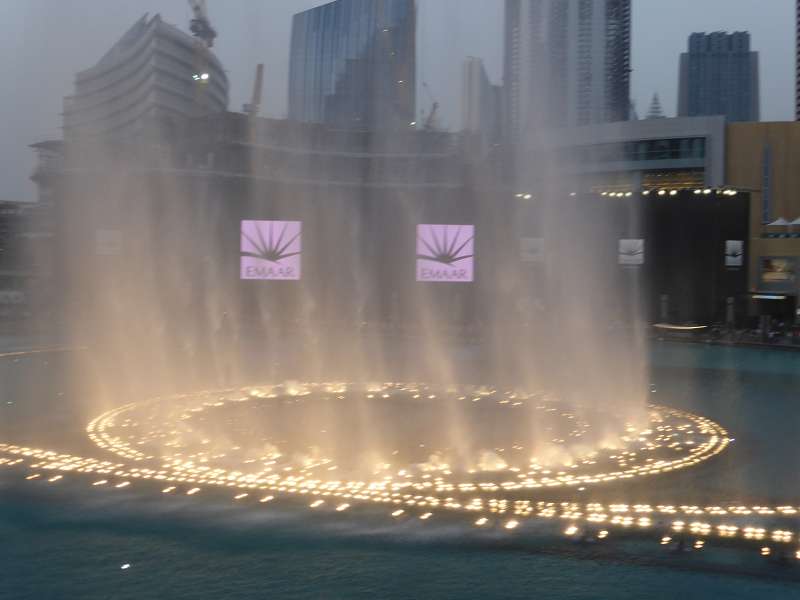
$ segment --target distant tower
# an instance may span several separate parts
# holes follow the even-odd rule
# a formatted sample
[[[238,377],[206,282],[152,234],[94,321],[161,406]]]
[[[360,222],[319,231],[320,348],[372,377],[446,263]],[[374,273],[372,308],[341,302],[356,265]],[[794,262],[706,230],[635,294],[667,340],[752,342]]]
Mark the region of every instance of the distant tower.
[[[647,119],[658,119],[665,118],[660,100],[658,93],[654,93],[646,118]]]
[[[205,44],[162,20],[159,14],[149,18],[146,13],[115,43],[95,65],[78,73],[75,78],[74,93],[64,99],[63,126],[65,140],[69,142],[77,138],[131,140],[147,136],[154,131],[164,134],[180,130],[188,118],[226,111],[228,103],[228,79],[222,64]]]
[[[293,18],[290,50],[288,106],[290,120],[323,123],[335,127],[364,130],[406,128],[415,121],[416,82],[415,78],[416,44],[416,10],[414,0],[337,0],[296,14]]]
[[[463,62],[462,77],[462,132],[479,137],[482,147],[497,142],[500,136],[501,124],[501,96],[502,92],[499,86],[492,85],[488,77],[482,60],[474,57],[469,57]]]
[[[636,121],[640,120],[637,108],[634,100],[632,98],[630,102],[629,115],[629,120]]]
[[[796,120],[800,121],[800,0],[796,0],[796,89],[796,100],[795,98],[796,106]]]
[[[504,87],[506,91],[506,127],[512,139],[522,132],[551,127],[567,127],[607,122],[628,120],[630,107],[631,0],[505,0]]]
[[[730,34],[723,32],[715,32],[710,34],[694,33],[689,36],[688,52],[681,54],[678,116],[699,116],[722,115],[732,122],[759,121],[759,74],[758,53],[750,50],[750,35],[746,32],[737,32]]]

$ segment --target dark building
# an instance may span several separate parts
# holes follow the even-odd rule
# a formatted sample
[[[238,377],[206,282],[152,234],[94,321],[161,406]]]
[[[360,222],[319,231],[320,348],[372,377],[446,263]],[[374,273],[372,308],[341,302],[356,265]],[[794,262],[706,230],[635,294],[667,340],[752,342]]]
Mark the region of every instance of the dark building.
[[[741,326],[748,311],[749,194],[724,190],[697,190],[685,189],[662,195],[645,191],[630,195],[610,196],[604,194],[564,195],[557,202],[557,211],[548,213],[546,204],[532,204],[515,219],[523,242],[521,259],[528,267],[526,277],[533,296],[548,310],[553,310],[577,294],[587,310],[610,323],[628,323],[641,305],[647,323],[698,324],[726,323],[730,316],[728,307],[732,306],[734,320]],[[591,265],[589,269],[580,270],[583,264]],[[549,225],[543,228],[543,215]]]
[[[42,202],[34,203],[0,202],[0,331],[24,324],[29,331],[35,331],[46,324],[44,320],[46,310],[44,301],[47,294],[51,293],[53,249],[52,245],[53,229],[51,205]],[[30,319],[37,319],[33,324]]]
[[[366,130],[395,129],[411,126],[415,119],[416,10],[414,0],[338,0],[295,15],[293,19],[289,72],[289,116],[292,120],[322,123],[341,128]]]
[[[750,35],[746,32],[737,32],[730,34],[723,32],[715,32],[710,34],[694,33],[689,37],[688,52],[681,54],[680,68],[678,116],[702,116],[723,115],[731,122],[758,121],[760,113],[758,53],[750,50]]]
[[[748,193],[733,193],[716,190],[709,194],[701,193],[697,190],[683,190],[676,196],[657,196],[646,199],[643,209],[645,232],[646,271],[649,282],[648,306],[652,320],[671,323],[696,323],[706,325],[726,322],[732,317],[736,325],[743,326],[748,306],[748,276],[750,198]]]

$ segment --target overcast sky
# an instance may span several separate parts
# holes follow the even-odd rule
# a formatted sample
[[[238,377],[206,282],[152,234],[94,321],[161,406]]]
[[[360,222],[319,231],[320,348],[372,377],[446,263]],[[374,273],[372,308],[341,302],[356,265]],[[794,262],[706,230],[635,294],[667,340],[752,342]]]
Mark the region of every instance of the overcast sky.
[[[33,165],[33,153],[27,146],[34,141],[60,137],[62,97],[70,93],[75,72],[92,65],[143,12],[160,12],[165,20],[187,30],[191,13],[186,0],[0,0],[0,200],[34,200],[35,190],[28,178]],[[653,92],[659,92],[665,112],[672,117],[676,111],[678,56],[685,48],[688,35],[693,31],[748,30],[752,35],[753,48],[761,53],[761,95],[763,120],[787,120],[793,118],[794,62],[794,21],[793,0],[633,0],[633,98],[641,115],[645,115]],[[418,82],[426,81],[433,96],[442,106],[442,125],[457,130],[460,117],[460,64],[465,56],[483,57],[492,80],[501,83],[503,0],[419,0],[418,39]],[[324,3],[319,0],[208,0],[211,21],[219,33],[215,51],[230,73],[232,110],[239,110],[249,95],[257,62],[265,63],[264,115],[285,117],[291,14]],[[431,101],[426,91],[419,89],[419,108],[429,108]]]

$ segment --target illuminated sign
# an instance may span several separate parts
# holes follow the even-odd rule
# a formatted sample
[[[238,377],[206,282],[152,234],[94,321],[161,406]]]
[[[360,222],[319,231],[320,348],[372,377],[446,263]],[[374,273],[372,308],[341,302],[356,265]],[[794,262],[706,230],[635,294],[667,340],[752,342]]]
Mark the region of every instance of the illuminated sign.
[[[251,280],[299,280],[301,275],[301,221],[270,221],[246,220],[241,222],[240,251],[240,279]]]
[[[416,254],[416,280],[423,282],[472,282],[474,278],[474,235],[475,229],[473,225],[451,225],[421,224],[417,227]]]
[[[744,250],[744,242],[741,240],[726,240],[725,247],[725,267],[739,267],[743,266]]]
[[[794,282],[796,271],[796,260],[792,257],[761,257],[761,278],[762,282],[776,284],[789,283]]]
[[[620,239],[618,247],[618,263],[621,265],[631,265],[637,266],[645,264],[645,246],[644,239]]]

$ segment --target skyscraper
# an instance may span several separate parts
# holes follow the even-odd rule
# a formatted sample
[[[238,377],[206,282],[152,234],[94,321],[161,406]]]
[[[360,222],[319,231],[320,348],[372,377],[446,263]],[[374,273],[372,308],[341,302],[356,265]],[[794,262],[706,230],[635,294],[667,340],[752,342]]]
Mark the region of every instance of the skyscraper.
[[[132,140],[148,131],[156,131],[161,135],[168,135],[182,126],[187,118],[226,110],[228,101],[228,80],[222,65],[206,46],[192,36],[164,22],[158,14],[150,18],[146,14],[130,28],[94,66],[78,73],[76,77],[74,95],[64,98],[64,134],[66,142],[76,139]]]
[[[614,121],[627,120],[630,108],[631,0],[506,0],[505,29],[504,84],[506,91],[507,126],[510,134],[550,127],[571,126]]]
[[[658,119],[665,118],[660,100],[658,93],[655,93],[653,97],[647,114],[646,119]]]
[[[800,121],[800,0],[796,0],[796,13],[795,17],[796,33],[796,62],[795,93],[796,95],[795,100],[796,120]]]
[[[474,57],[469,57],[463,62],[462,79],[462,131],[474,137],[482,148],[498,141],[501,133],[501,116],[502,88],[490,82],[482,60]]]
[[[290,56],[289,89],[289,117],[294,120],[325,123],[337,127],[360,129],[378,129],[408,127],[415,119],[415,54],[416,16],[414,0],[337,0],[293,16]]]
[[[750,50],[750,35],[746,32],[737,32],[730,34],[723,32],[708,33],[694,33],[689,36],[688,52],[681,54],[678,111],[679,116],[701,116],[722,115],[732,122],[759,120],[759,74],[758,53]]]

